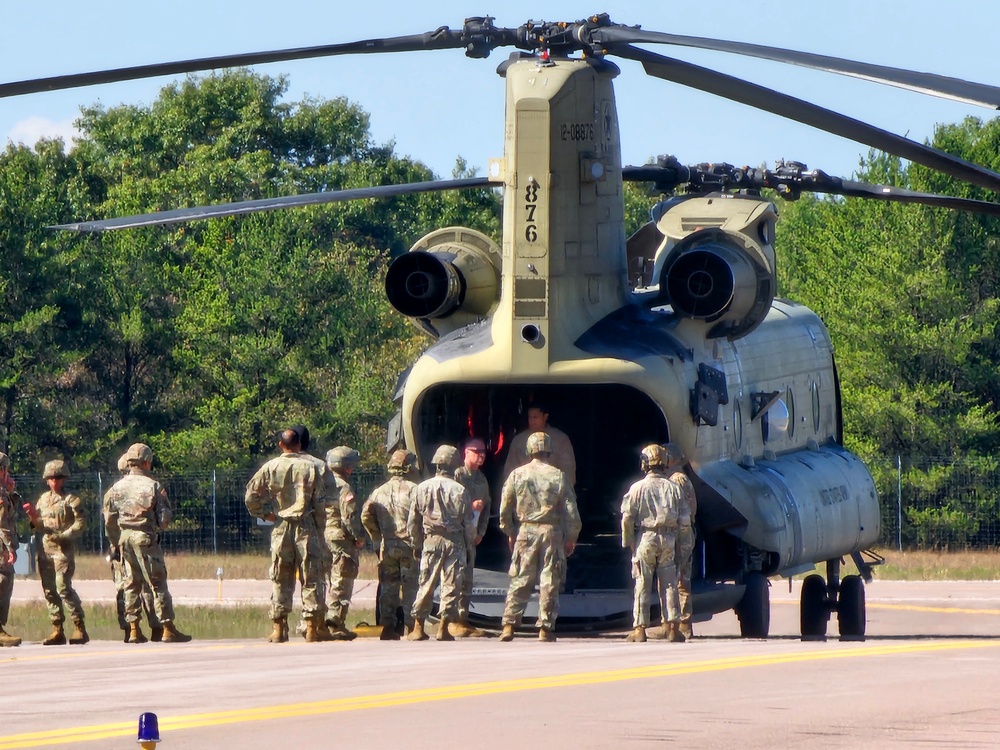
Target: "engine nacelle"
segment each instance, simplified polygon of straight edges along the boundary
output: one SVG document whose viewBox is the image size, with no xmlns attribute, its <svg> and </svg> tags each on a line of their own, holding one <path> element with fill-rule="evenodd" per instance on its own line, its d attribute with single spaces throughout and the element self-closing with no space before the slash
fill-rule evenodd
<svg viewBox="0 0 1000 750">
<path fill-rule="evenodd" d="M 773 204 L 763 199 L 721 196 L 669 201 L 655 226 L 666 239 L 657 254 L 656 267 L 660 301 L 669 303 L 678 315 L 712 324 L 706 336 L 737 338 L 753 330 L 765 317 L 773 301 L 776 289 L 774 254 L 771 244 L 776 214 Z"/>
<path fill-rule="evenodd" d="M 394 260 L 386 273 L 385 286 L 389 302 L 397 311 L 413 320 L 424 331 L 435 338 L 491 315 L 499 300 L 501 250 L 494 241 L 478 231 L 462 227 L 450 227 L 433 231 L 422 238 L 405 254 Z"/>
</svg>

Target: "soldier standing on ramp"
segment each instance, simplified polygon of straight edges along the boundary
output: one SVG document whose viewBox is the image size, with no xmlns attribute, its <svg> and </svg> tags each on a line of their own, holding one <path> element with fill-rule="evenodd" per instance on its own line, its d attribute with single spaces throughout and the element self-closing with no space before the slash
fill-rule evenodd
<svg viewBox="0 0 1000 750">
<path fill-rule="evenodd" d="M 515 627 L 519 626 L 536 580 L 539 587 L 539 640 L 552 642 L 556 639 L 554 632 L 558 611 L 558 598 L 566 573 L 566 559 L 573 551 L 582 526 L 572 485 L 564 472 L 549 463 L 552 447 L 549 435 L 543 432 L 536 432 L 527 437 L 526 450 L 531 459 L 528 464 L 514 469 L 503 485 L 501 496 L 500 529 L 507 535 L 513 556 L 510 568 L 510 581 L 503 617 L 502 641 L 513 641 Z"/>
<path fill-rule="evenodd" d="M 440 579 L 440 619 L 437 637 L 438 641 L 454 641 L 447 625 L 457 620 L 459 595 L 462 585 L 467 557 L 467 546 L 474 542 L 475 529 L 471 499 L 467 490 L 452 478 L 457 462 L 457 449 L 450 445 L 440 445 L 432 459 L 437 474 L 418 485 L 407 525 L 415 552 L 421 551 L 418 593 L 413 607 L 414 627 L 407 639 L 415 641 L 428 640 L 424 626 L 431 609 L 433 593 Z"/>
<path fill-rule="evenodd" d="M 686 460 L 682 448 L 676 443 L 669 443 L 664 446 L 667 455 L 669 480 L 679 487 L 681 495 L 681 502 L 679 508 L 676 550 L 676 564 L 678 575 L 678 583 L 680 618 L 680 632 L 687 640 L 693 637 L 692 621 L 693 609 L 691 597 L 693 566 L 693 554 L 695 546 L 696 534 L 694 525 L 697 511 L 697 497 L 692 481 L 682 469 Z"/>
<path fill-rule="evenodd" d="M 622 545 L 631 551 L 634 586 L 634 629 L 626 639 L 631 642 L 646 642 L 650 617 L 650 598 L 654 573 L 658 582 L 660 604 L 663 615 L 665 636 L 672 642 L 683 642 L 684 638 L 679 631 L 679 615 L 675 552 L 681 489 L 667 478 L 667 453 L 661 445 L 651 444 L 640 451 L 642 469 L 646 476 L 631 486 L 622 501 Z"/>
<path fill-rule="evenodd" d="M 302 453 L 299 434 L 293 429 L 285 429 L 278 440 L 281 455 L 265 463 L 250 480 L 246 487 L 245 504 L 251 516 L 275 523 L 271 533 L 271 579 L 273 583 L 271 601 L 271 618 L 275 626 L 266 640 L 273 643 L 287 642 L 289 637 L 287 618 L 291 610 L 297 570 L 301 584 L 302 610 L 306 623 L 306 642 L 331 641 L 325 626 L 325 608 L 321 530 L 325 517 L 324 478 L 315 458 Z"/>
</svg>

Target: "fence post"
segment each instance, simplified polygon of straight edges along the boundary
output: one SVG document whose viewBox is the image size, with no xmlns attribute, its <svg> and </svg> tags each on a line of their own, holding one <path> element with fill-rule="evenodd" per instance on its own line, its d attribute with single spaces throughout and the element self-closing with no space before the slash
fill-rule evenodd
<svg viewBox="0 0 1000 750">
<path fill-rule="evenodd" d="M 212 473 L 212 530 L 213 554 L 218 554 L 217 543 L 217 503 L 216 480 L 216 469 L 213 468 Z"/>
<path fill-rule="evenodd" d="M 902 543 L 901 539 L 902 533 L 901 490 L 901 457 L 897 454 L 897 535 L 898 551 L 902 552 Z"/>
</svg>

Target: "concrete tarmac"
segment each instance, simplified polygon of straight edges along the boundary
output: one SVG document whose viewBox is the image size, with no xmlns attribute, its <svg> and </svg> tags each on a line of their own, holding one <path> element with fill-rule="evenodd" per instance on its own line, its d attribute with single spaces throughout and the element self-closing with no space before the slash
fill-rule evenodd
<svg viewBox="0 0 1000 750">
<path fill-rule="evenodd" d="M 460 746 L 483 748 L 598 748 L 675 743 L 690 748 L 726 747 L 907 748 L 926 745 L 972 748 L 996 746 L 1000 719 L 1000 583 L 874 583 L 868 587 L 868 638 L 863 642 L 839 642 L 833 617 L 828 641 L 802 643 L 798 638 L 798 585 L 776 580 L 772 587 L 772 637 L 767 640 L 740 640 L 736 619 L 729 612 L 697 627 L 693 642 L 626 644 L 621 633 L 585 638 L 562 636 L 556 644 L 541 644 L 528 632 L 506 645 L 493 638 L 444 643 L 381 642 L 368 637 L 345 643 L 271 645 L 261 641 L 196 641 L 186 644 L 132 644 L 97 642 L 80 647 L 43 647 L 34 643 L 0 651 L 0 678 L 6 699 L 0 713 L 0 747 L 135 748 L 137 717 L 147 711 L 157 713 L 164 748 L 390 747 L 411 750 Z M 186 586 L 178 580 L 170 584 L 179 602 Z"/>
</svg>

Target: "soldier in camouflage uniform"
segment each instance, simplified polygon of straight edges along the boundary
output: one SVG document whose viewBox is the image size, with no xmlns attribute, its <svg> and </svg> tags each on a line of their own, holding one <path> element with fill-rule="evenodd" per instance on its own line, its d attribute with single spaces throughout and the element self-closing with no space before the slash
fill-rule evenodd
<svg viewBox="0 0 1000 750">
<path fill-rule="evenodd" d="M 40 496 L 34 507 L 28 502 L 23 506 L 36 533 L 37 566 L 53 630 L 42 645 L 64 645 L 68 641 L 63 626 L 65 620 L 64 605 L 69 611 L 75 628 L 69 639 L 70 644 L 86 644 L 89 640 L 84 621 L 84 613 L 80 599 L 71 584 L 75 568 L 75 540 L 83 531 L 85 523 L 79 496 L 63 493 L 63 486 L 70 473 L 63 460 L 54 460 L 46 463 L 42 476 L 50 489 Z"/>
<path fill-rule="evenodd" d="M 333 640 L 353 640 L 357 635 L 345 627 L 353 592 L 354 584 L 359 571 L 359 552 L 364 543 L 364 532 L 360 518 L 360 511 L 352 487 L 347 481 L 359 462 L 360 454 L 349 446 L 339 446 L 328 451 L 325 461 L 335 476 L 339 497 L 327 500 L 326 508 L 325 539 L 327 551 L 326 567 L 327 587 L 327 624 Z"/>
<path fill-rule="evenodd" d="M 570 439 L 564 432 L 549 424 L 549 407 L 535 401 L 527 408 L 527 429 L 516 434 L 512 440 L 504 466 L 503 476 L 505 481 L 515 468 L 526 465 L 532 458 L 527 449 L 527 442 L 531 434 L 543 432 L 549 435 L 551 446 L 550 455 L 547 462 L 564 472 L 571 487 L 576 485 L 576 463 L 574 450 Z"/>
<path fill-rule="evenodd" d="M 691 598 L 691 586 L 693 567 L 693 556 L 696 534 L 694 526 L 697 509 L 697 498 L 692 481 L 683 470 L 683 466 L 686 461 L 682 448 L 676 443 L 669 443 L 663 447 L 666 451 L 668 479 L 680 488 L 681 500 L 679 508 L 677 538 L 675 552 L 678 581 L 680 620 L 679 631 L 687 640 L 693 636 L 692 621 L 693 608 Z"/>
<path fill-rule="evenodd" d="M 573 551 L 582 526 L 572 485 L 565 473 L 548 462 L 551 456 L 552 444 L 548 434 L 538 431 L 528 438 L 526 448 L 532 459 L 527 465 L 515 469 L 504 483 L 501 493 L 500 528 L 508 537 L 512 558 L 509 574 L 510 580 L 503 617 L 503 630 L 499 640 L 512 641 L 515 627 L 519 625 L 536 580 L 539 587 L 539 641 L 555 641 L 554 631 L 558 612 L 558 597 L 566 575 L 566 559 Z"/>
<path fill-rule="evenodd" d="M 415 498 L 406 524 L 416 553 L 420 552 L 419 588 L 413 608 L 414 626 L 408 638 L 415 641 L 428 639 L 424 626 L 431 609 L 433 593 L 440 580 L 439 625 L 437 635 L 438 641 L 451 641 L 455 639 L 448 629 L 449 623 L 456 621 L 458 614 L 458 599 L 465 571 L 468 545 L 473 543 L 476 531 L 473 521 L 472 501 L 467 490 L 452 478 L 457 464 L 457 449 L 450 445 L 440 445 L 432 459 L 436 475 L 420 483 L 415 490 Z"/>
<path fill-rule="evenodd" d="M 10 461 L 6 454 L 0 452 L 0 646 L 7 647 L 20 646 L 21 638 L 8 634 L 5 629 L 9 613 L 9 607 L 13 589 L 14 575 L 14 566 L 17 556 L 18 539 L 15 523 L 15 511 L 14 500 L 18 497 L 14 491 L 14 482 L 9 473 Z"/>
<path fill-rule="evenodd" d="M 192 637 L 177 630 L 174 624 L 174 612 L 167 582 L 167 572 L 162 551 L 159 545 L 159 533 L 167 528 L 172 517 L 172 509 L 164 487 L 149 474 L 153 457 L 152 451 L 147 444 L 135 443 L 124 453 L 130 472 L 114 484 L 104 497 L 103 510 L 106 533 L 110 543 L 119 550 L 126 570 L 125 585 L 126 618 L 130 627 L 129 641 L 133 643 L 148 642 L 140 627 L 142 581 L 146 582 L 152 591 L 157 616 L 163 628 L 163 642 L 188 642 Z"/>
<path fill-rule="evenodd" d="M 666 637 L 672 641 L 684 641 L 679 631 L 677 572 L 675 565 L 675 551 L 681 490 L 667 478 L 667 454 L 661 445 L 651 444 L 641 450 L 641 467 L 646 476 L 631 486 L 621 502 L 622 545 L 631 551 L 634 586 L 634 629 L 626 640 L 633 642 L 643 642 L 647 640 L 646 630 L 650 623 L 650 594 L 655 573 L 659 588 L 659 597 Z"/>
<path fill-rule="evenodd" d="M 466 573 L 459 599 L 459 610 L 458 621 L 449 625 L 449 632 L 456 637 L 484 637 L 486 633 L 469 625 L 468 619 L 476 557 L 476 548 L 482 541 L 487 530 L 492 506 L 488 482 L 481 469 L 486 459 L 486 449 L 484 441 L 478 438 L 471 438 L 465 443 L 463 463 L 456 469 L 454 478 L 468 490 L 472 499 L 476 532 L 473 543 L 469 545 L 466 566 Z"/>
<path fill-rule="evenodd" d="M 116 589 L 116 605 L 119 624 L 124 633 L 124 642 L 129 643 L 131 639 L 131 628 L 125 617 L 125 584 L 126 572 L 120 550 L 112 544 L 107 559 L 111 565 L 113 581 Z M 163 635 L 163 628 L 156 615 L 153 594 L 146 581 L 142 578 L 142 589 L 140 597 L 141 609 L 145 616 L 151 632 L 149 638 L 150 642 L 161 642 Z M 124 453 L 117 462 L 117 468 L 121 476 L 126 476 L 129 472 L 128 462 Z"/>
<path fill-rule="evenodd" d="M 330 637 L 325 627 L 325 604 L 323 574 L 324 551 L 321 537 L 326 505 L 325 481 L 317 460 L 302 452 L 299 433 L 292 429 L 285 429 L 278 440 L 281 455 L 265 463 L 251 478 L 246 487 L 245 504 L 251 516 L 272 522 L 270 577 L 273 583 L 270 614 L 274 627 L 267 640 L 273 643 L 287 642 L 289 637 L 287 618 L 291 611 L 297 571 L 301 584 L 302 611 L 306 624 L 306 642 L 329 641 Z"/>
<path fill-rule="evenodd" d="M 405 450 L 395 450 L 388 462 L 389 480 L 374 490 L 362 509 L 361 520 L 378 552 L 379 597 L 378 604 L 381 627 L 380 640 L 399 640 L 404 626 L 407 633 L 413 628 L 412 609 L 418 586 L 418 567 L 406 527 L 417 484 L 405 478 L 415 464 L 415 454 Z M 402 606 L 403 620 L 397 622 L 397 612 Z"/>
</svg>

